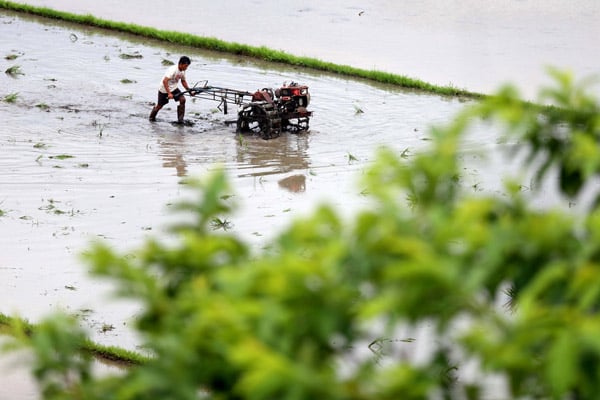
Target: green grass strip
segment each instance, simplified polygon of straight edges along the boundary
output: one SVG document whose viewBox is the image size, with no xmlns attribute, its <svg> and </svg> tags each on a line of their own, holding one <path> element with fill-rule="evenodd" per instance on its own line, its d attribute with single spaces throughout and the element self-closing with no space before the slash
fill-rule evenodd
<svg viewBox="0 0 600 400">
<path fill-rule="evenodd" d="M 94 357 L 99 360 L 110 361 L 124 366 L 137 365 L 145 363 L 149 360 L 149 358 L 132 351 L 113 346 L 106 346 L 88 340 L 83 343 L 81 350 L 85 352 L 89 352 Z M 29 336 L 35 333 L 36 325 L 22 319 L 5 315 L 0 312 L 0 335 L 4 335 L 15 336 L 14 328 L 19 326 L 25 335 Z"/>
<path fill-rule="evenodd" d="M 285 64 L 357 78 L 361 78 L 372 81 L 435 94 L 473 98 L 481 98 L 485 95 L 450 86 L 438 86 L 419 80 L 396 74 L 374 70 L 368 70 L 324 61 L 314 58 L 297 56 L 281 51 L 270 49 L 264 46 L 258 47 L 232 42 L 228 42 L 212 37 L 206 37 L 173 31 L 166 31 L 144 26 L 101 19 L 89 14 L 83 15 L 59 11 L 44 7 L 37 7 L 8 1 L 0 0 L 0 8 L 55 19 L 106 29 L 127 33 L 158 40 L 203 49 L 250 57 L 266 61 Z"/>
</svg>

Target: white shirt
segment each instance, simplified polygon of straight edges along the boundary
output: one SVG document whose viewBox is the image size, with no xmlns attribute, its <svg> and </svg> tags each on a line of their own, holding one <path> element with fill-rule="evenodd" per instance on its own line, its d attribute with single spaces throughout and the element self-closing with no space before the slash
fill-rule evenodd
<svg viewBox="0 0 600 400">
<path fill-rule="evenodd" d="M 177 63 L 168 68 L 163 77 L 168 79 L 169 92 L 176 89 L 180 80 L 185 80 L 185 71 L 180 71 Z M 162 78 L 161 80 L 159 90 L 159 91 L 163 93 L 167 93 L 167 91 L 163 84 Z"/>
</svg>

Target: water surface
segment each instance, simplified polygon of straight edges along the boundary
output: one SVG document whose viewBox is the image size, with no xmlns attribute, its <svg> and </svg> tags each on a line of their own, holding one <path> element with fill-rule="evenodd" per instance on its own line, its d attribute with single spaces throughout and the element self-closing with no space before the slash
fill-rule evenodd
<svg viewBox="0 0 600 400">
<path fill-rule="evenodd" d="M 80 14 L 92 14 L 101 18 L 219 38 L 224 40 L 279 49 L 292 53 L 368 69 L 382 70 L 417 78 L 439 85 L 449 85 L 489 94 L 506 82 L 517 83 L 526 96 L 533 98 L 540 86 L 548 82 L 544 68 L 550 65 L 572 71 L 579 77 L 600 74 L 600 61 L 597 56 L 597 40 L 600 36 L 600 2 L 593 0 L 463 0 L 457 1 L 415 0 L 335 0 L 331 1 L 303 0 L 280 1 L 270 0 L 203 2 L 184 0 L 169 4 L 166 18 L 164 2 L 156 0 L 101 1 L 23 0 L 22 3 L 48 7 Z"/>
<path fill-rule="evenodd" d="M 34 321 L 60 307 L 80 315 L 97 342 L 135 348 L 139 341 L 128 328 L 137 305 L 109 300 L 107 283 L 90 279 L 79 257 L 92 240 L 101 240 L 126 253 L 150 235 L 165 236 L 171 205 L 189 194 L 181 181 L 184 177 L 201 175 L 220 166 L 227 171 L 239 210 L 230 217 L 233 233 L 246 239 L 257 251 L 294 218 L 307 214 L 322 200 L 333 204 L 344 216 L 368 205 L 358 180 L 373 159 L 377 147 L 386 146 L 412 154 L 428 144 L 428 127 L 447 122 L 466 105 L 455 99 L 416 93 L 339 77 L 206 52 L 0 11 L 0 70 L 19 65 L 23 75 L 0 75 L 1 94 L 18 93 L 16 103 L 0 102 L 0 209 L 6 214 L 0 218 L 0 313 L 21 315 Z M 227 40 L 263 45 L 361 67 L 391 70 L 441 84 L 451 83 L 486 92 L 506 77 L 525 81 L 528 90 L 540 79 L 538 68 L 541 59 L 573 60 L 575 69 L 593 73 L 597 61 L 587 56 L 590 34 L 598 38 L 596 25 L 587 24 L 597 11 L 594 2 L 573 2 L 581 7 L 562 6 L 561 12 L 552 13 L 558 3 L 548 2 L 541 20 L 539 2 L 507 1 L 512 7 L 476 6 L 470 1 L 441 6 L 432 2 L 312 2 L 214 2 L 197 7 L 197 2 L 178 2 L 168 13 L 179 17 L 165 21 L 158 12 L 144 13 L 139 9 L 159 9 L 158 2 L 68 2 L 55 0 L 26 2 L 167 29 L 177 29 Z M 274 87 L 291 80 L 307 84 L 311 89 L 313 118 L 310 131 L 299 135 L 285 134 L 274 140 L 238 136 L 225 122 L 235 117 L 216 111 L 216 103 L 189 100 L 187 117 L 196 124 L 182 129 L 169 124 L 176 117 L 173 102 L 160 112 L 157 124 L 146 121 L 167 59 L 175 62 L 182 53 L 193 58 L 187 79 L 243 90 Z M 483 190 L 496 190 L 503 172 L 514 167 L 495 158 L 486 168 L 465 168 L 463 182 Z M 468 139 L 466 150 L 498 153 L 497 132 L 480 126 Z M 582 24 L 560 25 L 558 18 L 573 18 Z M 468 153 L 469 162 L 479 156 Z"/>
<path fill-rule="evenodd" d="M 226 170 L 232 182 L 233 199 L 240 207 L 230 219 L 233 233 L 241 236 L 258 250 L 295 217 L 306 214 L 324 200 L 338 207 L 342 214 L 349 214 L 367 204 L 358 181 L 380 145 L 414 152 L 426 144 L 428 126 L 447 121 L 465 105 L 455 99 L 419 94 L 288 68 L 253 63 L 246 60 L 173 47 L 73 26 L 26 19 L 9 13 L 0 13 L 0 47 L 3 51 L 0 69 L 18 63 L 23 74 L 13 77 L 3 74 L 1 84 L 10 93 L 19 93 L 15 103 L 0 102 L 0 115 L 4 123 L 0 135 L 0 208 L 7 214 L 0 219 L 2 233 L 0 275 L 4 287 L 0 294 L 1 312 L 20 314 L 34 321 L 57 307 L 84 314 L 100 342 L 134 345 L 135 340 L 119 336 L 126 331 L 129 319 L 135 312 L 135 305 L 113 305 L 104 298 L 106 284 L 91 281 L 78 257 L 92 240 L 103 240 L 124 252 L 136 247 L 149 235 L 163 235 L 170 216 L 169 207 L 188 193 L 181 181 L 184 177 L 201 175 L 220 166 Z M 174 127 L 175 107 L 172 103 L 160 112 L 157 124 L 147 120 L 163 70 L 162 60 L 176 60 L 184 50 L 193 60 L 187 76 L 190 81 L 208 79 L 215 85 L 251 91 L 293 80 L 310 85 L 314 115 L 309 133 L 286 134 L 269 142 L 253 136 L 238 137 L 231 126 L 224 124 L 236 115 L 222 115 L 210 101 L 188 101 L 187 117 L 196 124 L 192 127 Z M 116 328 L 109 332 L 97 332 L 106 323 Z M 476 141 L 483 144 L 493 133 L 484 133 Z M 18 54 L 17 60 L 5 60 L 8 54 Z"/>
</svg>

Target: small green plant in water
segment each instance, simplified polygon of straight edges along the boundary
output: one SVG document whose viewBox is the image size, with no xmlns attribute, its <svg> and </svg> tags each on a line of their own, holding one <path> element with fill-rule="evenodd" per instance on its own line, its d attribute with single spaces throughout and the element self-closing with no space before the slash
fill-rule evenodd
<svg viewBox="0 0 600 400">
<path fill-rule="evenodd" d="M 357 157 L 356 157 L 352 154 L 351 153 L 347 153 L 348 162 L 349 164 L 353 162 L 359 161 Z"/>
<path fill-rule="evenodd" d="M 5 73 L 10 76 L 16 77 L 18 75 L 24 75 L 24 74 L 21 70 L 20 66 L 18 65 L 14 65 L 5 70 Z"/>
<path fill-rule="evenodd" d="M 221 229 L 225 231 L 226 231 L 232 227 L 232 223 L 226 219 L 221 219 L 217 217 L 215 217 L 211 222 L 211 226 L 213 230 L 216 230 Z"/>
<path fill-rule="evenodd" d="M 75 156 L 67 154 L 58 154 L 60 155 L 50 156 L 48 157 L 51 159 L 64 160 L 72 158 L 76 157 Z"/>
<path fill-rule="evenodd" d="M 106 126 L 106 124 L 101 123 L 96 120 L 95 119 L 92 123 L 92 126 L 97 128 L 98 130 L 98 136 L 101 137 L 103 136 L 103 132 Z"/>
<path fill-rule="evenodd" d="M 11 103 L 15 103 L 18 97 L 18 93 L 13 93 L 6 95 L 3 99 L 4 102 Z"/>
<path fill-rule="evenodd" d="M 140 59 L 144 56 L 138 53 L 126 54 L 128 53 L 122 53 L 118 56 L 123 59 Z"/>
<path fill-rule="evenodd" d="M 247 144 L 245 139 L 242 133 L 238 133 L 238 143 L 243 149 L 247 148 Z"/>
</svg>

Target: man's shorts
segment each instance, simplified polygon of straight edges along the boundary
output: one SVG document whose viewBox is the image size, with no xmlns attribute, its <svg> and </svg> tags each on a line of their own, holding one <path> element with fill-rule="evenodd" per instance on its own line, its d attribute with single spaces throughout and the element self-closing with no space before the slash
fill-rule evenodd
<svg viewBox="0 0 600 400">
<path fill-rule="evenodd" d="M 158 91 L 158 105 L 162 106 L 166 105 L 169 101 L 168 94 L 160 91 Z M 179 101 L 179 97 L 183 95 L 181 91 L 178 88 L 172 91 L 174 101 Z"/>
</svg>

